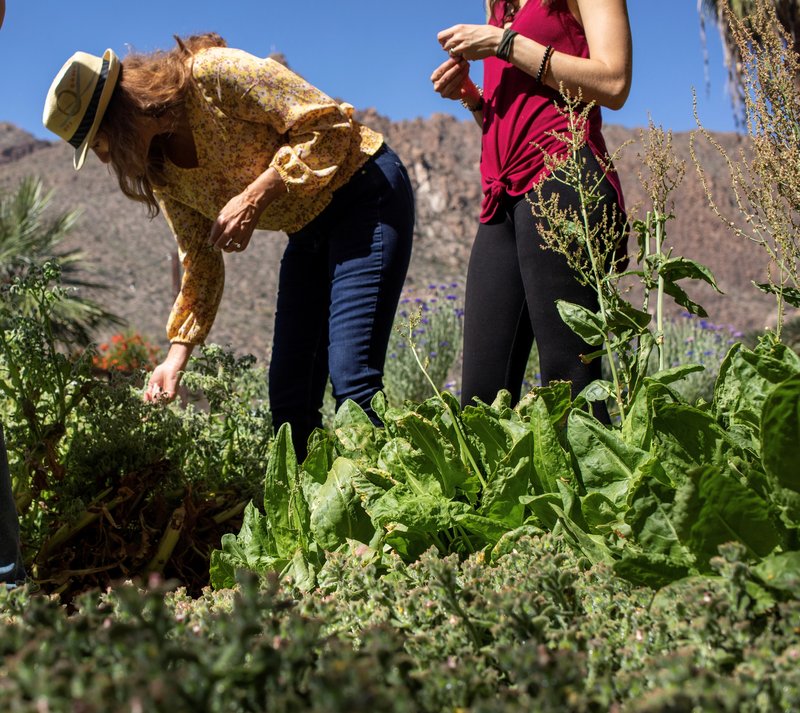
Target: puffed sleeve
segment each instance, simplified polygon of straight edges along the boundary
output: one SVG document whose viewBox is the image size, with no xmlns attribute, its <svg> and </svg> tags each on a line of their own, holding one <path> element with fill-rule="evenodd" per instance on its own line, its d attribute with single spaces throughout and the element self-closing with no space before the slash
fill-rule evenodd
<svg viewBox="0 0 800 713">
<path fill-rule="evenodd" d="M 340 104 L 273 59 L 262 59 L 239 50 L 216 48 L 197 55 L 192 72 L 209 102 L 225 114 L 246 121 L 270 125 L 286 141 L 275 154 L 270 165 L 278 171 L 290 194 L 313 195 L 329 183 L 348 154 L 353 140 L 352 107 Z"/>
<path fill-rule="evenodd" d="M 159 204 L 178 244 L 179 255 L 183 268 L 183 274 L 180 291 L 175 301 L 167 323 L 167 336 L 170 342 L 197 344 L 204 342 L 213 324 L 222 297 L 224 285 L 224 262 L 221 251 L 208 244 L 212 221 L 179 201 L 159 195 Z"/>
</svg>

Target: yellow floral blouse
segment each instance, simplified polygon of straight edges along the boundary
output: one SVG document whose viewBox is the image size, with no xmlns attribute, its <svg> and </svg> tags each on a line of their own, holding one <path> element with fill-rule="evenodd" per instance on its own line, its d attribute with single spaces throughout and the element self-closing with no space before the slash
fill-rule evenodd
<svg viewBox="0 0 800 713">
<path fill-rule="evenodd" d="M 257 228 L 292 233 L 306 225 L 327 206 L 335 190 L 345 184 L 383 142 L 382 135 L 352 120 L 353 106 L 339 104 L 276 61 L 257 57 L 232 48 L 212 48 L 196 53 L 193 64 L 194 90 L 188 93 L 186 109 L 197 152 L 198 166 L 190 169 L 178 167 L 167 160 L 164 172 L 166 183 L 156 190 L 158 201 L 176 239 L 184 270 L 182 285 L 167 323 L 167 335 L 171 342 L 202 343 L 210 332 L 222 295 L 224 282 L 224 263 L 221 251 L 208 245 L 211 226 L 222 208 L 269 167 L 277 169 L 288 190 L 262 213 Z"/>
</svg>

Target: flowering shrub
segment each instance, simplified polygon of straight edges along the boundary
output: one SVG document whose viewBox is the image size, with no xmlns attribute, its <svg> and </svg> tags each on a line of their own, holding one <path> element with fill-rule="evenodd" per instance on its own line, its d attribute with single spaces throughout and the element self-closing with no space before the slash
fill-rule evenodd
<svg viewBox="0 0 800 713">
<path fill-rule="evenodd" d="M 108 342 L 101 343 L 98 347 L 98 353 L 93 359 L 93 366 L 98 369 L 109 371 L 114 370 L 127 373 L 131 373 L 140 369 L 149 369 L 157 365 L 161 361 L 162 350 L 144 339 L 138 332 L 130 331 L 114 334 Z"/>
</svg>

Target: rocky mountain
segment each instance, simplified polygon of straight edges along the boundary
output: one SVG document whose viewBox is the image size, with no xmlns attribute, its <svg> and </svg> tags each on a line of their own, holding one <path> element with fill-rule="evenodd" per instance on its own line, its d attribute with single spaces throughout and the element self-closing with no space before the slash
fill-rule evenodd
<svg viewBox="0 0 800 713">
<path fill-rule="evenodd" d="M 91 157 L 79 174 L 72 169 L 71 150 L 66 144 L 41 141 L 7 123 L 0 123 L 0 192 L 12 191 L 24 176 L 37 175 L 53 193 L 53 211 L 80 209 L 81 218 L 66 247 L 81 247 L 99 277 L 111 288 L 96 297 L 145 335 L 163 342 L 165 322 L 173 297 L 173 240 L 162 217 L 149 221 L 142 207 L 124 198 L 107 168 Z M 478 128 L 470 119 L 458 120 L 446 114 L 395 123 L 373 111 L 365 111 L 358 118 L 384 133 L 388 141 L 407 165 L 416 192 L 417 212 L 416 240 L 407 286 L 409 290 L 425 290 L 429 281 L 463 282 L 480 201 Z M 674 135 L 675 154 L 686 163 L 686 176 L 673 195 L 676 219 L 670 223 L 667 242 L 675 252 L 710 266 L 725 294 L 720 296 L 706 289 L 691 292 L 708 309 L 711 321 L 746 329 L 762 327 L 773 318 L 774 302 L 754 289 L 751 280 L 765 281 L 766 258 L 754 244 L 735 238 L 711 212 L 689 153 L 689 134 Z M 225 297 L 210 339 L 261 356 L 269 349 L 274 308 L 277 271 L 286 236 L 278 233 L 257 233 L 246 253 L 227 256 Z M 608 125 L 605 133 L 610 152 L 625 145 L 617 160 L 630 215 L 637 218 L 646 210 L 645 192 L 638 177 L 642 170 L 640 131 Z M 700 141 L 695 151 L 725 209 L 735 216 L 735 206 L 721 156 L 705 141 Z M 731 133 L 714 136 L 732 154 L 744 139 Z"/>
</svg>

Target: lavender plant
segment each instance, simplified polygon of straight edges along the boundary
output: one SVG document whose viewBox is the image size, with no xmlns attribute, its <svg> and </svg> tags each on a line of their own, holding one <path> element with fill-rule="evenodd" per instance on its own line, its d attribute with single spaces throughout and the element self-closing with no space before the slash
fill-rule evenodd
<svg viewBox="0 0 800 713">
<path fill-rule="evenodd" d="M 399 405 L 406 401 L 423 401 L 431 395 L 431 387 L 415 358 L 411 346 L 412 341 L 422 358 L 424 367 L 437 389 L 457 390 L 456 371 L 460 361 L 463 326 L 463 307 L 459 284 L 453 282 L 444 284 L 430 284 L 426 292 L 420 293 L 412 290 L 405 293 L 401 300 L 387 354 L 384 379 L 386 396 L 390 404 Z M 409 330 L 409 322 L 413 318 L 414 326 Z"/>
</svg>

